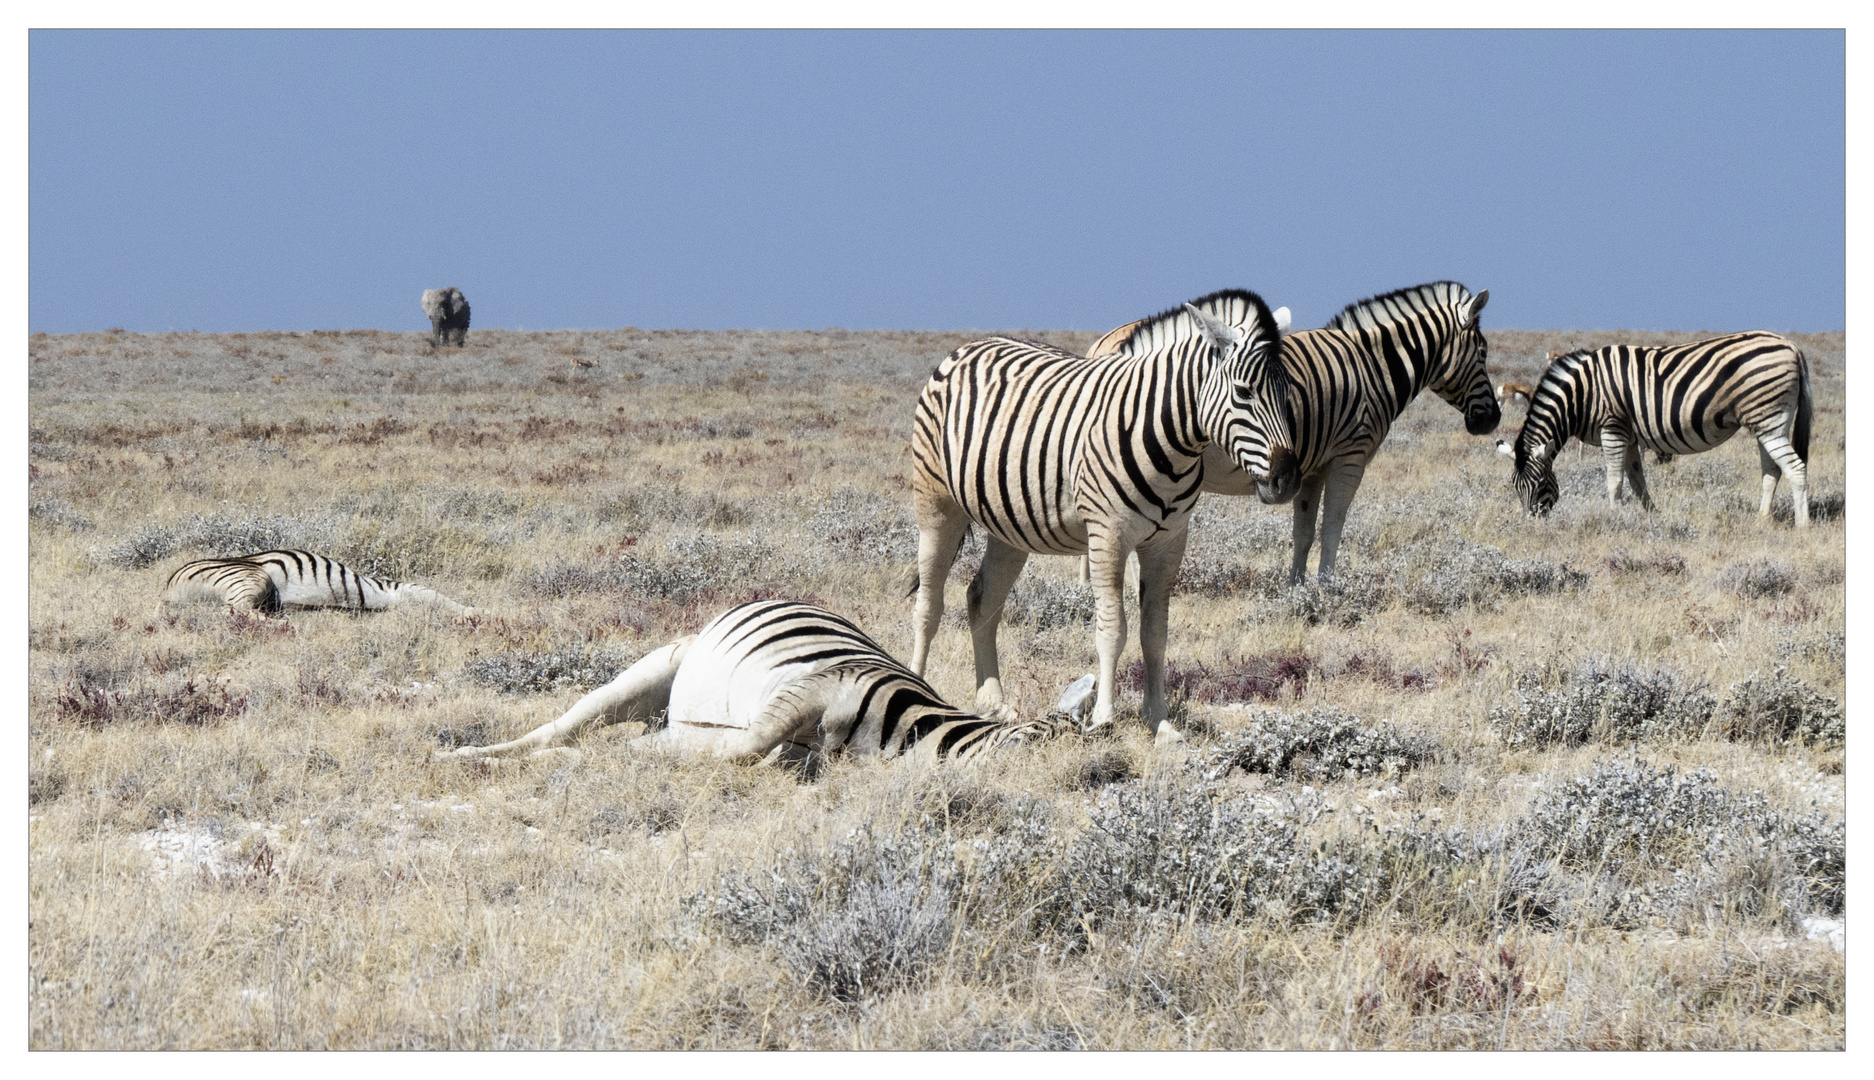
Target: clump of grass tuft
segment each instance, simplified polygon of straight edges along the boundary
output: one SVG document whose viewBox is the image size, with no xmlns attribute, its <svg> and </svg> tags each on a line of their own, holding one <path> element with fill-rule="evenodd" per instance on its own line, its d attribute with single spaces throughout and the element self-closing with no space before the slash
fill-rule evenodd
<svg viewBox="0 0 1874 1080">
<path fill-rule="evenodd" d="M 1771 559 L 1757 559 L 1732 564 L 1718 574 L 1716 582 L 1719 588 L 1748 599 L 1758 599 L 1785 595 L 1795 588 L 1796 576 L 1793 570 L 1785 564 Z"/>
<path fill-rule="evenodd" d="M 121 688 L 80 675 L 67 684 L 55 699 L 54 712 L 58 718 L 93 730 L 124 722 L 144 722 L 201 727 L 216 724 L 241 714 L 248 706 L 247 695 L 234 693 L 225 683 L 187 671 L 163 675 L 153 684 L 141 679 Z"/>
<path fill-rule="evenodd" d="M 1282 650 L 1258 656 L 1244 657 L 1214 668 L 1200 661 L 1183 662 L 1169 659 L 1165 666 L 1165 688 L 1168 699 L 1210 704 L 1257 701 L 1270 702 L 1300 697 L 1310 676 L 1318 666 L 1314 658 L 1306 653 Z M 1131 693 L 1143 692 L 1143 663 L 1136 659 L 1123 673 L 1120 681 L 1122 690 Z"/>
<path fill-rule="evenodd" d="M 1513 746 L 1574 746 L 1592 742 L 1655 742 L 1695 738 L 1705 732 L 1716 704 L 1700 685 L 1690 685 L 1664 668 L 1651 671 L 1591 659 L 1564 676 L 1559 686 L 1543 688 L 1540 671 L 1525 671 L 1518 683 L 1515 706 L 1498 706 L 1489 711 L 1490 722 L 1504 742 Z"/>
<path fill-rule="evenodd" d="M 1819 693 L 1789 673 L 1786 667 L 1778 666 L 1769 677 L 1753 676 L 1732 684 L 1730 698 L 1717 713 L 1718 727 L 1727 736 L 1734 739 L 1771 741 L 1796 740 L 1826 747 L 1838 747 L 1845 744 L 1845 713 L 1840 703 Z"/>
<path fill-rule="evenodd" d="M 1091 585 L 1053 580 L 1037 574 L 1024 574 L 1011 590 L 1004 607 L 1004 618 L 1008 623 L 1032 625 L 1038 630 L 1090 625 L 1095 617 L 1095 601 Z"/>
<path fill-rule="evenodd" d="M 853 1002 L 921 982 L 950 946 L 954 909 L 961 884 L 961 870 L 947 844 L 934 841 L 935 825 L 927 825 L 882 838 L 866 827 L 837 840 L 825 852 L 789 849 L 767 874 L 740 873 L 723 876 L 715 890 L 687 897 L 685 903 L 714 923 L 732 942 L 769 944 L 802 985 L 823 997 Z"/>
<path fill-rule="evenodd" d="M 1396 729 L 1389 723 L 1368 726 L 1360 717 L 1329 707 L 1298 713 L 1262 713 L 1246 728 L 1229 734 L 1196 764 L 1206 778 L 1217 779 L 1235 769 L 1313 781 L 1334 781 L 1349 775 L 1363 777 L 1395 774 L 1436 759 L 1437 742 L 1424 734 Z"/>
<path fill-rule="evenodd" d="M 510 652 L 469 660 L 461 669 L 467 678 L 506 693 L 540 693 L 564 688 L 591 689 L 611 681 L 626 665 L 624 658 L 613 650 L 570 646 L 549 652 Z"/>
</svg>

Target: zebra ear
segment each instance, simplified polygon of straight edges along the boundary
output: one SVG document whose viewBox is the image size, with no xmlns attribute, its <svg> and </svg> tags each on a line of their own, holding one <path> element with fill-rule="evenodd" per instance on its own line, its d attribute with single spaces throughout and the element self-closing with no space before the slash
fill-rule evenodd
<svg viewBox="0 0 1874 1080">
<path fill-rule="evenodd" d="M 1546 444 L 1538 444 L 1531 452 L 1531 458 L 1536 461 L 1542 461 L 1547 459 L 1550 450 Z"/>
<path fill-rule="evenodd" d="M 1218 349 L 1227 352 L 1246 338 L 1244 331 L 1210 315 L 1187 302 L 1183 305 L 1196 321 L 1203 335 Z"/>
<path fill-rule="evenodd" d="M 1496 451 L 1502 455 L 1511 456 L 1515 455 L 1513 449 L 1508 443 L 1500 439 L 1496 443 Z"/>
<path fill-rule="evenodd" d="M 1476 294 L 1466 306 L 1461 319 L 1463 326 L 1467 328 L 1474 326 L 1478 315 L 1484 308 L 1488 301 L 1489 293 L 1487 289 Z"/>
<path fill-rule="evenodd" d="M 1292 320 L 1291 311 L 1286 305 L 1275 310 L 1272 314 L 1278 333 L 1283 334 L 1288 333 Z"/>
</svg>

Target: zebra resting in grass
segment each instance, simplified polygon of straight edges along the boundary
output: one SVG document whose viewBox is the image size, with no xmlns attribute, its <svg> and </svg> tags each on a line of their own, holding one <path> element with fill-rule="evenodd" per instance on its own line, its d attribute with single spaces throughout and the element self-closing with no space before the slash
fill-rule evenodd
<svg viewBox="0 0 1874 1080">
<path fill-rule="evenodd" d="M 459 615 L 473 610 L 423 586 L 361 575 L 334 560 L 301 550 L 270 550 L 233 558 L 202 559 L 186 563 L 170 575 L 165 585 L 165 603 L 205 601 L 274 613 L 285 608 L 341 608 L 360 612 L 382 610 L 410 601 L 427 603 Z"/>
<path fill-rule="evenodd" d="M 1289 432 L 1279 334 L 1265 303 L 1253 293 L 1229 289 L 1139 322 L 1113 355 L 1089 360 L 1050 346 L 997 337 L 966 344 L 937 366 L 920 397 L 915 414 L 913 500 L 920 531 L 913 672 L 923 674 L 944 607 L 943 584 L 972 521 L 986 533 L 986 551 L 966 595 L 977 677 L 977 710 L 1006 717 L 995 637 L 1006 597 L 1030 554 L 1088 554 L 1095 593 L 1099 691 L 1090 726 L 1104 726 L 1114 717 L 1117 661 L 1127 634 L 1120 590 L 1128 554 L 1139 553 L 1145 720 L 1163 743 L 1181 737 L 1165 720 L 1164 663 L 1170 588 L 1183 554 L 1208 447 L 1219 446 L 1266 503 L 1292 498 L 1299 478 Z"/>
<path fill-rule="evenodd" d="M 437 346 L 448 344 L 463 346 L 470 323 L 470 308 L 464 296 L 457 287 L 426 290 L 422 293 L 420 304 L 424 313 L 432 322 L 432 343 Z"/>
<path fill-rule="evenodd" d="M 1473 295 L 1456 282 L 1442 281 L 1399 290 L 1349 305 L 1323 328 L 1285 335 L 1279 356 L 1286 376 L 1290 422 L 1301 475 L 1300 491 L 1294 498 L 1291 584 L 1302 581 L 1321 517 L 1319 578 L 1331 579 L 1346 515 L 1366 469 L 1395 420 L 1418 394 L 1427 387 L 1465 415 L 1467 432 L 1476 436 L 1496 429 L 1502 414 L 1485 368 L 1488 347 L 1477 320 L 1488 299 L 1488 290 Z M 1204 454 L 1202 491 L 1230 495 L 1250 494 L 1254 483 L 1227 455 L 1214 446 Z"/>
<path fill-rule="evenodd" d="M 1760 516 L 1768 517 L 1779 477 L 1789 477 L 1797 527 L 1808 526 L 1806 470 L 1813 410 L 1808 362 L 1798 347 L 1772 333 L 1755 331 L 1665 348 L 1614 346 L 1568 353 L 1552 362 L 1537 385 L 1527 418 L 1513 448 L 1499 439 L 1498 450 L 1514 458 L 1513 482 L 1528 513 L 1546 515 L 1558 499 L 1553 459 L 1571 436 L 1603 449 L 1609 504 L 1617 503 L 1623 476 L 1646 509 L 1654 509 L 1641 466 L 1642 447 L 1666 454 L 1699 453 L 1720 445 L 1745 427 L 1758 439 L 1762 477 Z"/>
<path fill-rule="evenodd" d="M 556 751 L 590 728 L 640 720 L 655 729 L 631 743 L 670 746 L 747 762 L 809 764 L 813 756 L 842 753 L 890 758 L 910 754 L 960 761 L 994 749 L 1056 736 L 1070 730 L 1072 721 L 1060 716 L 1020 724 L 989 719 L 948 706 L 927 683 L 891 657 L 852 623 L 822 608 L 794 601 L 755 601 L 719 614 L 697 635 L 680 638 L 648 654 L 609 683 L 586 695 L 561 717 L 507 743 L 437 752 L 437 759 L 502 757 Z"/>
</svg>

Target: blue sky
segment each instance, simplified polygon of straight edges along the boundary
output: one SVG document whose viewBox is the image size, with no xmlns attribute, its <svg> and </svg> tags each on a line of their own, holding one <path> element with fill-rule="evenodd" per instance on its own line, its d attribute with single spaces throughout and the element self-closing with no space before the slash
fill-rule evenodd
<svg viewBox="0 0 1874 1080">
<path fill-rule="evenodd" d="M 313 32 L 31 32 L 30 39 L 30 331 L 428 328 L 416 304 L 420 289 L 454 283 L 469 296 L 477 328 L 1105 328 L 1221 287 L 1250 287 L 1312 327 L 1363 295 L 1446 277 L 1492 292 L 1486 327 L 1818 331 L 1845 325 L 1844 35 L 1840 32 Z"/>
</svg>

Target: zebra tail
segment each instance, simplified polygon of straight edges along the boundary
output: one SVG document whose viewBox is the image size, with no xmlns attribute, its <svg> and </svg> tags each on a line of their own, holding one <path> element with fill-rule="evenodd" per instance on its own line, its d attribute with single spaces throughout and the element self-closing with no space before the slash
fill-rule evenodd
<svg viewBox="0 0 1874 1080">
<path fill-rule="evenodd" d="M 915 562 L 902 567 L 894 576 L 893 593 L 900 599 L 906 599 L 916 596 L 920 586 L 920 579 L 919 568 Z"/>
<path fill-rule="evenodd" d="M 1793 433 L 1794 448 L 1805 466 L 1808 464 L 1812 425 L 1813 407 L 1809 365 L 1805 354 L 1798 351 L 1800 383 L 1798 408 Z"/>
</svg>

